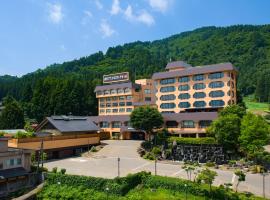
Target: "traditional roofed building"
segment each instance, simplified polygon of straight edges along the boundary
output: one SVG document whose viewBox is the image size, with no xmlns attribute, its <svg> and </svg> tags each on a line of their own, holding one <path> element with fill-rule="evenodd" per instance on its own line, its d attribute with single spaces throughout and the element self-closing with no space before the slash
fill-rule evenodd
<svg viewBox="0 0 270 200">
<path fill-rule="evenodd" d="M 99 144 L 100 140 L 99 133 L 100 128 L 87 117 L 67 116 L 51 116 L 53 117 L 48 117 L 41 122 L 36 129 L 35 137 L 31 138 L 25 138 L 17 139 L 13 138 L 13 139 L 9 141 L 9 146 L 14 147 L 28 149 L 38 150 L 41 148 L 41 144 L 43 141 L 43 147 L 49 158 L 60 158 L 65 157 L 76 154 L 88 149 L 90 145 L 94 145 Z"/>
</svg>

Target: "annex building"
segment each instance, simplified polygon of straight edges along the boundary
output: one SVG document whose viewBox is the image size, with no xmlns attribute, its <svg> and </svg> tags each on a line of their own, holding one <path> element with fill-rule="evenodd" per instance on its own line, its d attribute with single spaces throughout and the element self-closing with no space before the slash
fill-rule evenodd
<svg viewBox="0 0 270 200">
<path fill-rule="evenodd" d="M 164 72 L 154 73 L 151 79 L 144 79 L 136 80 L 133 84 L 129 79 L 129 75 L 127 72 L 110 75 L 106 75 L 102 78 L 104 84 L 95 88 L 96 96 L 98 100 L 98 107 L 99 115 L 88 118 L 97 124 L 102 134 L 108 134 L 110 138 L 129 139 L 145 139 L 145 134 L 143 130 L 136 130 L 132 128 L 129 120 L 129 116 L 133 109 L 139 106 L 147 105 L 156 107 L 162 113 L 164 120 L 164 128 L 168 129 L 170 133 L 182 137 L 201 137 L 205 136 L 206 129 L 217 116 L 217 111 L 229 105 L 236 103 L 236 87 L 237 69 L 230 63 L 224 63 L 194 67 L 182 61 L 178 61 L 168 63 Z"/>
</svg>

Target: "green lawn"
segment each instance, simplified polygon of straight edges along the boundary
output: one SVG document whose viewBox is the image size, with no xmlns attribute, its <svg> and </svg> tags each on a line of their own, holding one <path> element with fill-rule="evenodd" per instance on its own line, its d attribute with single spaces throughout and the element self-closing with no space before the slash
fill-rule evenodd
<svg viewBox="0 0 270 200">
<path fill-rule="evenodd" d="M 250 97 L 246 97 L 245 96 L 244 101 L 249 111 L 268 111 L 269 109 L 269 104 L 265 103 L 261 103 L 253 101 L 252 101 Z"/>
</svg>

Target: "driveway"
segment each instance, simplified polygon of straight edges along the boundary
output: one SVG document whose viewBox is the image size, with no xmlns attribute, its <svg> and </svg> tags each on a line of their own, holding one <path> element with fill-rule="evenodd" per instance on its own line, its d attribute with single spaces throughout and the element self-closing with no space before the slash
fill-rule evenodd
<svg viewBox="0 0 270 200">
<path fill-rule="evenodd" d="M 54 167 L 58 167 L 58 169 L 65 168 L 68 174 L 91 176 L 109 178 L 115 178 L 118 174 L 118 156 L 120 159 L 120 176 L 125 176 L 130 173 L 134 173 L 142 171 L 150 171 L 153 175 L 155 171 L 155 165 L 153 161 L 144 160 L 138 155 L 137 150 L 141 143 L 141 141 L 124 140 L 107 140 L 102 142 L 106 144 L 104 148 L 90 157 L 78 157 L 70 158 L 47 162 L 44 165 L 50 170 Z M 174 177 L 187 178 L 185 171 L 181 167 L 181 163 L 167 163 L 157 162 L 157 173 L 158 175 Z M 247 174 L 245 182 L 239 184 L 239 191 L 247 191 L 258 195 L 262 195 L 262 176 L 257 174 Z M 234 183 L 237 179 L 231 171 L 216 170 L 218 174 L 213 184 L 218 185 L 226 183 Z M 265 178 L 266 188 L 265 186 L 266 196 L 270 198 L 270 175 Z"/>
</svg>

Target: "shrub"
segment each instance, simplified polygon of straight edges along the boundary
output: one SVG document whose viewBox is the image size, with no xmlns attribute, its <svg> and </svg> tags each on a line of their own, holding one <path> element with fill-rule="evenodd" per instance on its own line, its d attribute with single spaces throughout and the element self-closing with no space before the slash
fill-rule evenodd
<svg viewBox="0 0 270 200">
<path fill-rule="evenodd" d="M 5 133 L 4 132 L 0 132 L 0 137 L 3 137 Z"/>
<path fill-rule="evenodd" d="M 196 138 L 186 138 L 174 137 L 170 137 L 166 140 L 171 143 L 176 140 L 177 144 L 216 144 L 218 143 L 214 140 L 216 139 L 212 137 Z"/>
<path fill-rule="evenodd" d="M 148 152 L 142 157 L 145 159 L 151 160 L 155 160 L 155 157 L 152 153 Z"/>
<path fill-rule="evenodd" d="M 91 152 L 97 152 L 97 150 L 95 146 L 92 146 L 92 147 L 90 151 Z"/>
<path fill-rule="evenodd" d="M 158 147 L 152 147 L 154 148 L 150 151 L 156 156 L 159 156 L 161 153 L 161 149 Z"/>
<path fill-rule="evenodd" d="M 62 168 L 60 171 L 61 174 L 65 174 L 66 173 L 66 169 Z"/>
<path fill-rule="evenodd" d="M 149 141 L 145 141 L 141 143 L 141 147 L 146 150 L 150 150 L 151 148 L 151 142 Z"/>
<path fill-rule="evenodd" d="M 206 162 L 205 165 L 207 167 L 214 167 L 215 165 L 215 163 L 213 162 Z"/>
<path fill-rule="evenodd" d="M 52 168 L 52 173 L 57 173 L 57 169 L 58 171 L 57 167 L 53 167 L 55 168 Z"/>
<path fill-rule="evenodd" d="M 18 131 L 13 137 L 17 139 L 26 138 L 30 138 L 35 137 L 35 136 L 33 132 L 26 132 Z"/>
</svg>

